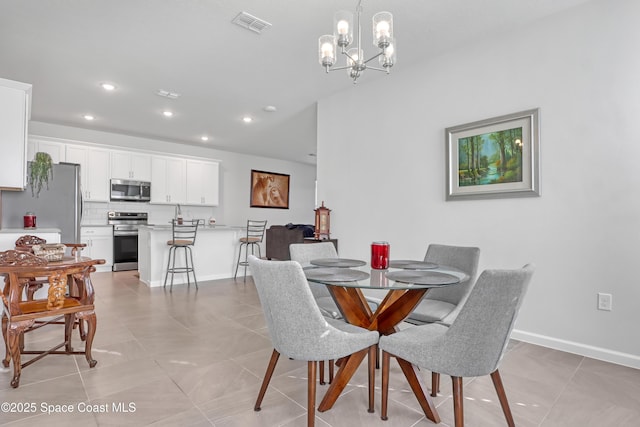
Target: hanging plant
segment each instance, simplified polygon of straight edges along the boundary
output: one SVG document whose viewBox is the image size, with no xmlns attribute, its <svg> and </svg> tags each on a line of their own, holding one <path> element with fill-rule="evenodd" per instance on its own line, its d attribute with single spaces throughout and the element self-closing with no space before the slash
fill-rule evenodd
<svg viewBox="0 0 640 427">
<path fill-rule="evenodd" d="M 51 157 L 48 153 L 42 152 L 35 153 L 34 160 L 29 165 L 28 183 L 31 189 L 32 195 L 34 197 L 38 197 L 44 185 L 48 188 L 49 180 L 53 178 L 53 170 Z"/>
</svg>

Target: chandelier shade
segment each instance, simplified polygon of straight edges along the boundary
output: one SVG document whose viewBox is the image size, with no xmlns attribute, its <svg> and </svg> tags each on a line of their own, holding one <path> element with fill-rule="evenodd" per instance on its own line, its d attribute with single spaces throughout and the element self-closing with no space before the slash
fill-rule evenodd
<svg viewBox="0 0 640 427">
<path fill-rule="evenodd" d="M 393 37 L 393 18 L 391 13 L 387 12 L 379 12 L 374 15 L 372 19 L 373 23 L 372 27 L 373 29 L 373 45 L 380 48 L 384 48 L 388 46 Z"/>
<path fill-rule="evenodd" d="M 333 35 L 324 35 L 319 38 L 318 48 L 319 56 L 319 62 L 327 72 L 338 70 L 346 70 L 355 84 L 363 71 L 369 69 L 389 73 L 391 67 L 395 64 L 397 47 L 393 34 L 393 17 L 391 13 L 385 11 L 376 13 L 372 19 L 372 44 L 380 50 L 373 56 L 365 60 L 364 52 L 362 46 L 362 30 L 361 26 L 362 0 L 358 0 L 356 10 L 354 27 L 354 14 L 349 11 L 342 10 L 335 13 L 333 25 Z M 345 66 L 336 66 L 339 47 L 341 55 L 345 56 Z M 377 58 L 381 69 L 367 64 Z"/>
<path fill-rule="evenodd" d="M 319 38 L 319 61 L 321 65 L 326 67 L 330 67 L 334 65 L 336 60 L 336 38 L 332 35 L 324 35 Z"/>
</svg>

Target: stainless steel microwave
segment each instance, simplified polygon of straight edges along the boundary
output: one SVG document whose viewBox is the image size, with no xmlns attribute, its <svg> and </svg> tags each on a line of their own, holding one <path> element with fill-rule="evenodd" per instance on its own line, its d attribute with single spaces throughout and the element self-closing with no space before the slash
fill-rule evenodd
<svg viewBox="0 0 640 427">
<path fill-rule="evenodd" d="M 151 183 L 144 181 L 138 181 L 115 179 L 111 179 L 110 184 L 110 201 L 123 201 L 146 202 L 150 201 L 150 191 Z"/>
</svg>

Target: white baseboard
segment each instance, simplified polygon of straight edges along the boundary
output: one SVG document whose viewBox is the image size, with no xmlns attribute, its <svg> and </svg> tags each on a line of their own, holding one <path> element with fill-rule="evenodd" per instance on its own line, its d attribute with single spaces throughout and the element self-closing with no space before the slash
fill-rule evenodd
<svg viewBox="0 0 640 427">
<path fill-rule="evenodd" d="M 551 348 L 600 360 L 630 367 L 640 369 L 640 356 L 626 353 L 624 353 L 571 341 L 563 340 L 547 336 L 514 329 L 511 334 L 511 338 L 521 341 L 546 347 Z"/>
</svg>

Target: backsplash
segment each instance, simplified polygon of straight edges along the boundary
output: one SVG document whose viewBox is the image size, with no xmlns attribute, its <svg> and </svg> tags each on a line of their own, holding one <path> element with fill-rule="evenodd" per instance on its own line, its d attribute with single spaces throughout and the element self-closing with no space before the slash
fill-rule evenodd
<svg viewBox="0 0 640 427">
<path fill-rule="evenodd" d="M 110 211 L 133 212 L 148 212 L 148 224 L 167 224 L 170 220 L 174 218 L 176 205 L 158 205 L 146 203 L 126 202 L 113 202 L 107 203 L 89 202 L 85 202 L 83 209 L 82 225 L 102 225 L 107 223 L 107 213 Z M 204 219 L 206 223 L 210 217 L 216 218 L 215 213 L 216 207 L 185 206 L 181 205 L 182 215 L 184 219 Z"/>
</svg>

